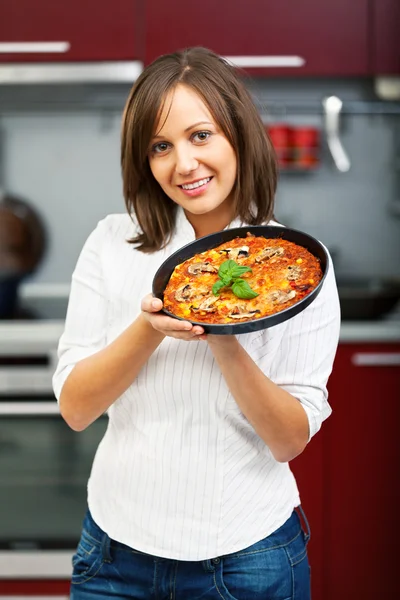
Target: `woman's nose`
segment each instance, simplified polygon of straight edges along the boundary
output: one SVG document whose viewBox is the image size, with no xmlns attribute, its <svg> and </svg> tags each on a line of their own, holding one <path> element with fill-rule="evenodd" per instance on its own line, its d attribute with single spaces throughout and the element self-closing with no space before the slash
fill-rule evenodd
<svg viewBox="0 0 400 600">
<path fill-rule="evenodd" d="M 181 175 L 185 175 L 195 170 L 198 166 L 198 162 L 191 148 L 185 145 L 185 147 L 177 148 L 176 151 L 176 162 L 175 169 L 177 173 Z"/>
</svg>

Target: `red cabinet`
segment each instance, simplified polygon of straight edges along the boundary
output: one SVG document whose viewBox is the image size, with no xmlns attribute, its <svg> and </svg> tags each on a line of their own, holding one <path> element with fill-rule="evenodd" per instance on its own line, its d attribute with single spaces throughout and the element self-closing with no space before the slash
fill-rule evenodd
<svg viewBox="0 0 400 600">
<path fill-rule="evenodd" d="M 51 581 L 35 580 L 25 580 L 21 581 L 3 580 L 0 579 L 0 599 L 4 596 L 8 597 L 18 595 L 19 598 L 23 597 L 28 598 L 32 597 L 32 600 L 38 596 L 42 597 L 51 595 L 51 599 L 59 598 L 59 600 L 67 600 L 69 596 L 70 585 L 70 581 L 59 581 L 55 580 Z"/>
<path fill-rule="evenodd" d="M 400 44 L 399 39 L 400 17 L 400 4 L 399 0 L 374 0 L 372 7 L 372 35 L 373 37 L 371 46 L 372 50 L 372 69 L 374 74 L 382 75 L 391 74 L 400 74 Z"/>
<path fill-rule="evenodd" d="M 336 359 L 333 373 L 329 382 L 330 397 L 333 413 L 324 426 L 326 449 L 324 461 L 326 476 L 324 480 L 324 574 L 326 585 L 324 592 L 324 600 L 341 600 L 394 598 L 398 595 L 397 584 L 397 540 L 400 532 L 398 510 L 400 498 L 398 480 L 400 465 L 399 425 L 400 421 L 400 344 L 341 344 Z"/>
<path fill-rule="evenodd" d="M 65 2 L 53 0 L 3 0 L 0 4 L 0 62 L 60 62 L 83 61 L 111 61 L 132 60 L 139 55 L 138 38 L 140 26 L 137 20 L 136 9 L 137 0 L 116 0 L 109 2 L 94 0 L 69 0 Z"/>
<path fill-rule="evenodd" d="M 264 63 L 273 65 L 275 61 L 291 64 L 298 66 L 275 68 L 260 67 L 252 70 L 252 74 L 315 75 L 363 75 L 368 73 L 368 0 L 304 0 L 298 3 L 291 0 L 240 0 L 233 2 L 216 2 L 212 0 L 204 0 L 200 3 L 189 3 L 185 0 L 145 0 L 146 24 L 145 62 L 149 63 L 158 56 L 188 46 L 200 45 L 208 47 L 224 56 L 241 56 L 241 66 L 252 65 L 251 57 L 263 57 Z"/>
<path fill-rule="evenodd" d="M 291 463 L 299 488 L 303 507 L 310 522 L 311 534 L 309 549 L 313 600 L 374 600 L 397 596 L 396 568 L 397 556 L 397 538 L 400 533 L 400 526 L 397 512 L 400 499 L 399 487 L 397 481 L 400 468 L 400 448 L 398 431 L 400 422 L 400 344 L 350 344 L 340 343 L 333 371 L 328 383 L 329 399 L 333 412 L 302 454 Z"/>
</svg>

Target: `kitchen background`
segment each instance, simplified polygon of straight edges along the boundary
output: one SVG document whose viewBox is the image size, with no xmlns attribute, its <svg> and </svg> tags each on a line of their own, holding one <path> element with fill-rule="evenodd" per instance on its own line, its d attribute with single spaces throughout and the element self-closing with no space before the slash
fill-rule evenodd
<svg viewBox="0 0 400 600">
<path fill-rule="evenodd" d="M 400 106 L 377 100 L 372 81 L 355 78 L 346 81 L 342 79 L 323 79 L 287 80 L 264 78 L 257 80 L 251 78 L 247 82 L 267 124 L 283 123 L 315 127 L 320 130 L 319 165 L 312 169 L 294 170 L 282 168 L 277 197 L 276 215 L 286 225 L 305 230 L 323 241 L 334 253 L 335 264 L 338 274 L 374 276 L 400 276 Z M 42 263 L 26 284 L 57 284 L 68 286 L 73 268 L 83 243 L 100 218 L 111 212 L 121 212 L 125 210 L 121 187 L 119 152 L 121 114 L 130 86 L 107 87 L 103 85 L 75 87 L 55 86 L 0 89 L 1 122 L 3 133 L 3 177 L 6 188 L 32 203 L 42 216 L 49 236 L 47 252 Z M 334 94 L 343 101 L 340 137 L 351 163 L 350 171 L 342 173 L 336 168 L 327 146 L 324 131 L 323 99 Z"/>
<path fill-rule="evenodd" d="M 132 84 L 144 66 L 161 54 L 190 45 L 205 45 L 228 57 L 241 71 L 275 144 L 281 165 L 275 216 L 286 225 L 306 231 L 324 242 L 333 255 L 342 307 L 340 343 L 329 387 L 333 414 L 303 454 L 292 463 L 313 534 L 309 549 L 312 571 L 313 600 L 372 600 L 395 596 L 397 589 L 394 541 L 400 532 L 395 516 L 400 498 L 393 479 L 400 466 L 398 436 L 400 380 L 400 50 L 398 39 L 400 8 L 399 0 L 234 0 L 203 0 L 201 7 L 186 0 L 86 0 L 83 4 L 75 0 L 2 0 L 0 7 L 0 188 L 24 201 L 38 213 L 46 234 L 45 252 L 33 272 L 17 276 L 18 304 L 5 310 L 6 287 L 1 284 L 10 280 L 9 257 L 18 245 L 9 244 L 25 211 L 14 207 L 12 212 L 0 193 L 0 597 L 68 597 L 71 558 L 78 536 L 86 499 L 86 483 L 95 450 L 107 424 L 106 416 L 81 433 L 72 432 L 60 418 L 51 387 L 57 341 L 62 331 L 72 271 L 86 237 L 106 214 L 124 211 L 119 160 L 121 112 Z"/>
</svg>

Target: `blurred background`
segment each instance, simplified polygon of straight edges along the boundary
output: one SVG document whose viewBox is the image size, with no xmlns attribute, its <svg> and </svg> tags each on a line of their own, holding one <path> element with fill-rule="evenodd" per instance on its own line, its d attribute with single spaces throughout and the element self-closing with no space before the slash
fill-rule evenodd
<svg viewBox="0 0 400 600">
<path fill-rule="evenodd" d="M 161 54 L 194 45 L 209 47 L 236 65 L 256 103 L 278 154 L 280 172 L 275 215 L 285 225 L 306 231 L 321 240 L 332 253 L 339 289 L 342 312 L 341 342 L 329 387 L 334 414 L 307 450 L 293 465 L 313 533 L 310 544 L 314 600 L 376 599 L 394 595 L 394 565 L 389 554 L 398 495 L 394 489 L 393 474 L 400 468 L 397 436 L 400 390 L 400 105 L 400 2 L 396 0 L 229 0 L 195 2 L 156 0 L 1 0 L 0 8 L 0 489 L 0 594 L 67 596 L 71 554 L 78 537 L 85 504 L 86 482 L 93 454 L 106 426 L 106 416 L 80 435 L 73 432 L 61 421 L 50 386 L 58 338 L 62 332 L 72 272 L 84 241 L 100 219 L 111 212 L 124 212 L 119 157 L 121 113 L 131 86 L 144 67 Z"/>
</svg>

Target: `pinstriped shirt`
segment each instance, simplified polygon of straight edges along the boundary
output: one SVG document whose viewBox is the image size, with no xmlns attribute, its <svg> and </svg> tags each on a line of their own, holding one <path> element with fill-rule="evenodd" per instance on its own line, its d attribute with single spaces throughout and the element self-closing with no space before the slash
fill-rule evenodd
<svg viewBox="0 0 400 600">
<path fill-rule="evenodd" d="M 88 484 L 88 504 L 95 521 L 110 537 L 138 550 L 158 556 L 183 560 L 203 560 L 240 550 L 264 538 L 282 525 L 300 502 L 299 492 L 289 464 L 277 462 L 268 448 L 256 433 L 236 403 L 206 342 L 187 342 L 166 337 L 148 360 L 133 383 L 108 410 L 108 428 L 96 452 Z M 110 215 L 100 222 L 85 243 L 74 271 L 64 332 L 59 343 L 57 368 L 53 378 L 54 393 L 59 400 L 63 384 L 77 362 L 107 346 L 139 315 L 141 298 L 151 291 L 152 279 L 158 267 L 171 253 L 195 239 L 194 229 L 179 208 L 175 232 L 167 248 L 152 254 L 143 254 L 125 241 L 135 233 L 135 227 L 128 215 Z M 297 398 L 308 415 L 310 439 L 332 411 L 328 403 L 326 384 L 331 371 L 339 337 L 340 311 L 332 261 L 321 292 L 311 305 L 290 320 L 266 330 L 238 335 L 237 339 L 266 376 Z M 238 219 L 230 227 L 244 225 Z"/>
</svg>

